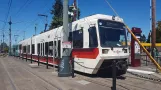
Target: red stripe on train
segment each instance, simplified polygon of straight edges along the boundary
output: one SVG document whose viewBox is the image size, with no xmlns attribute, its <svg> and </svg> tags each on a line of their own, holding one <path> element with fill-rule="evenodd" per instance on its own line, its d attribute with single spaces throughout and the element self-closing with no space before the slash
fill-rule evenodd
<svg viewBox="0 0 161 90">
<path fill-rule="evenodd" d="M 72 52 L 72 57 L 83 58 L 92 59 L 96 59 L 99 53 L 99 52 L 98 48 L 90 48 L 86 49 L 73 49 Z"/>
</svg>

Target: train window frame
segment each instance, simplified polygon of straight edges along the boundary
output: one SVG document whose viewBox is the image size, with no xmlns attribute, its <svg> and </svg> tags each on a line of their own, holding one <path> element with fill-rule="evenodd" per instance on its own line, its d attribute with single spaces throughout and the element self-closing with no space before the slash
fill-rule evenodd
<svg viewBox="0 0 161 90">
<path fill-rule="evenodd" d="M 49 43 L 47 42 L 45 42 L 45 55 L 48 55 L 49 49 Z"/>
<path fill-rule="evenodd" d="M 54 57 L 58 56 L 57 55 L 57 53 L 55 53 L 57 50 L 56 49 L 55 47 L 54 50 L 54 52 L 53 51 L 54 54 Z M 54 46 L 54 47 L 58 46 L 56 45 L 56 41 L 55 40 L 53 44 Z"/>
<path fill-rule="evenodd" d="M 43 47 L 42 49 L 43 46 L 41 42 L 40 47 L 40 54 L 42 57 L 43 53 Z"/>
<path fill-rule="evenodd" d="M 53 41 L 50 41 L 48 45 L 49 45 L 49 51 L 48 52 L 49 56 L 53 56 L 53 49 L 54 45 L 53 47 Z M 52 47 L 51 48 L 51 46 L 52 46 Z"/>
<path fill-rule="evenodd" d="M 23 46 L 23 53 L 26 53 L 26 46 Z"/>
<path fill-rule="evenodd" d="M 95 26 L 92 26 L 94 27 L 90 27 L 88 30 L 89 36 L 89 47 L 93 48 L 98 47 L 98 40 L 97 36 L 98 38 L 97 34 L 97 30 Z M 91 33 L 93 34 L 90 34 Z M 93 41 L 92 42 L 92 40 L 93 40 Z M 93 43 L 93 44 L 92 45 L 92 43 Z"/>
<path fill-rule="evenodd" d="M 22 44 L 19 44 L 19 50 L 23 49 L 22 48 Z"/>
<path fill-rule="evenodd" d="M 31 50 L 33 55 L 34 53 L 35 55 L 35 44 L 32 44 Z"/>
<path fill-rule="evenodd" d="M 83 41 L 84 37 L 83 39 L 84 34 L 83 33 L 83 29 L 81 29 L 79 30 L 73 31 L 72 34 L 73 48 L 83 48 Z"/>
<path fill-rule="evenodd" d="M 61 40 L 58 40 L 58 57 L 61 58 Z"/>
<path fill-rule="evenodd" d="M 40 54 L 40 43 L 38 43 L 37 46 L 37 54 L 41 55 Z"/>
<path fill-rule="evenodd" d="M 26 50 L 28 50 L 25 52 L 29 54 L 30 52 L 30 45 L 27 45 L 26 49 L 27 48 Z"/>
</svg>

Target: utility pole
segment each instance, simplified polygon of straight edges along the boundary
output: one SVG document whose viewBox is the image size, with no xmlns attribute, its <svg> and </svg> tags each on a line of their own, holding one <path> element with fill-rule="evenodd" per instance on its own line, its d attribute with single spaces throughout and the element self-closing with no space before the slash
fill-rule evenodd
<svg viewBox="0 0 161 90">
<path fill-rule="evenodd" d="M 44 32 L 45 32 L 48 25 L 47 17 L 49 16 L 42 14 L 38 14 L 38 16 L 42 16 L 46 18 L 46 20 Z"/>
<path fill-rule="evenodd" d="M 152 0 L 152 38 L 151 36 L 152 40 L 152 55 L 154 59 L 154 51 L 156 40 L 156 0 Z"/>
<path fill-rule="evenodd" d="M 4 51 L 4 39 L 5 35 L 4 34 L 4 29 L 3 31 L 3 35 L 2 36 L 3 40 L 2 47 L 2 51 Z"/>
<path fill-rule="evenodd" d="M 11 55 L 11 27 L 12 23 L 11 18 L 10 16 L 10 21 L 8 22 L 10 27 L 9 28 L 9 55 Z"/>
<path fill-rule="evenodd" d="M 64 0 L 63 3 L 63 39 L 62 40 L 63 44 L 62 42 L 63 46 L 63 52 L 61 60 L 59 67 L 58 74 L 59 77 L 66 77 L 71 76 L 70 65 L 69 63 L 70 61 L 71 47 L 67 48 L 69 47 L 64 47 L 66 46 L 65 43 L 67 41 L 68 41 L 69 34 L 68 21 L 68 0 Z"/>
<path fill-rule="evenodd" d="M 78 14 L 78 10 L 76 0 L 74 0 L 74 20 L 72 21 L 76 21 L 78 15 L 76 14 Z"/>
</svg>

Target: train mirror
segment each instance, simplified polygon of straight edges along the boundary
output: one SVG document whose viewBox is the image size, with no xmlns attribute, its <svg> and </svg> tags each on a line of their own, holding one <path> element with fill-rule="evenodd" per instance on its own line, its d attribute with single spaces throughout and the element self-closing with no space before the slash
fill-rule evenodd
<svg viewBox="0 0 161 90">
<path fill-rule="evenodd" d="M 127 38 L 129 36 L 129 32 L 127 32 Z"/>
</svg>

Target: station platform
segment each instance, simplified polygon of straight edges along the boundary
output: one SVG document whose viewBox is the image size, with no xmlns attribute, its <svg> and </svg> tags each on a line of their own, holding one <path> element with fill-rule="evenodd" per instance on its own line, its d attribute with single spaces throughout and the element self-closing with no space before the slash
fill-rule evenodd
<svg viewBox="0 0 161 90">
<path fill-rule="evenodd" d="M 37 62 L 31 64 L 30 60 L 29 59 L 26 63 L 26 60 L 23 60 L 16 57 L 2 57 L 4 58 L 0 58 L 0 72 L 2 73 L 0 76 L 0 84 L 1 90 L 111 90 L 112 82 L 112 78 L 104 77 L 89 77 L 77 74 L 76 72 L 75 76 L 76 74 L 75 78 L 69 77 L 58 77 L 58 73 L 57 73 L 56 69 L 50 66 L 49 69 L 46 69 L 46 65 L 42 64 L 39 65 L 41 66 L 37 66 Z M 160 90 L 161 86 L 161 82 L 150 81 L 145 79 L 140 78 L 127 73 L 122 77 L 118 77 L 117 82 L 117 90 Z"/>
<path fill-rule="evenodd" d="M 0 65 L 1 67 L 4 66 L 3 68 L 5 68 L 4 72 L 9 72 L 5 74 L 7 75 L 8 73 L 8 77 L 4 76 L 7 78 L 9 78 L 12 80 L 6 80 L 9 82 L 13 83 L 13 85 L 4 85 L 7 83 L 0 83 L 1 84 L 0 86 L 5 88 L 2 89 L 1 87 L 1 90 L 8 90 L 7 88 L 11 87 L 10 88 L 9 90 L 13 90 L 14 87 L 15 89 L 14 90 L 111 90 L 110 87 L 103 87 L 99 85 L 92 83 L 82 79 L 69 77 L 58 77 L 58 74 L 56 70 L 55 69 L 55 73 L 53 67 L 49 67 L 49 69 L 46 69 L 46 66 L 42 64 L 41 63 L 39 67 L 34 66 L 33 67 L 28 59 L 27 63 L 26 60 L 19 59 L 14 57 L 7 57 L 3 58 L 0 58 L 0 63 L 3 65 Z M 1 75 L 0 78 L 2 78 Z M 4 87 L 5 86 L 7 87 Z"/>
</svg>

